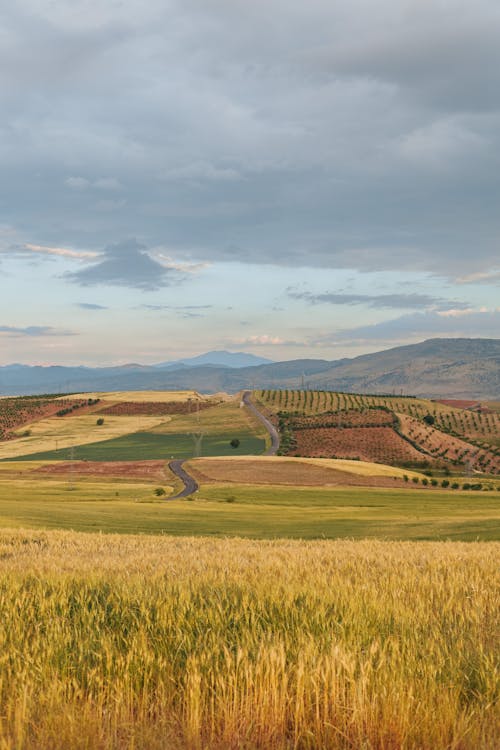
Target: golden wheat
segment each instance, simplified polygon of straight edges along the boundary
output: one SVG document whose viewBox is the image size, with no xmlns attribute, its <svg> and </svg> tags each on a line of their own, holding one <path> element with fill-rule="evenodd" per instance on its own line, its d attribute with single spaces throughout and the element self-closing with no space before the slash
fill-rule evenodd
<svg viewBox="0 0 500 750">
<path fill-rule="evenodd" d="M 289 748 L 463 750 L 498 747 L 498 641 L 499 545 L 494 543 L 399 543 L 371 541 L 270 542 L 184 538 L 89 535 L 66 532 L 0 532 L 0 749 L 110 748 Z"/>
</svg>

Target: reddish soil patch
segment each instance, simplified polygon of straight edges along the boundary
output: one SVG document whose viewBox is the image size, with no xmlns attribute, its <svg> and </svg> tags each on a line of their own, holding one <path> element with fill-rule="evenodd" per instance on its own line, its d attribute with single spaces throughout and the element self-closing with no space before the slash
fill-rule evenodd
<svg viewBox="0 0 500 750">
<path fill-rule="evenodd" d="M 19 398 L 12 398 L 0 399 L 0 440 L 6 440 L 17 437 L 11 433 L 33 422 L 49 417 L 54 416 L 60 411 L 74 408 L 67 416 L 84 413 L 92 408 L 88 406 L 86 401 L 71 399 L 56 400 L 52 399 Z"/>
<path fill-rule="evenodd" d="M 360 428 L 348 427 L 346 428 L 325 428 L 298 430 L 294 433 L 296 444 L 292 454 L 308 457 L 323 457 L 356 458 L 364 461 L 391 464 L 426 460 L 426 456 L 416 449 L 399 435 L 390 427 L 372 427 Z"/>
<path fill-rule="evenodd" d="M 294 430 L 331 427 L 363 427 L 386 426 L 392 426 L 395 418 L 392 413 L 381 409 L 374 409 L 356 410 L 344 410 L 332 413 L 325 413 L 317 415 L 312 415 L 296 417 L 292 417 L 289 421 Z"/>
<path fill-rule="evenodd" d="M 477 401 L 466 400 L 448 399 L 436 399 L 436 403 L 438 403 L 452 407 L 460 409 L 481 409 L 481 404 Z"/>
<path fill-rule="evenodd" d="M 109 406 L 99 409 L 99 413 L 103 415 L 125 416 L 142 415 L 159 415 L 190 414 L 188 413 L 196 414 L 196 412 L 215 406 L 215 403 L 209 402 L 197 401 L 196 403 L 180 402 L 118 402 Z"/>
<path fill-rule="evenodd" d="M 486 447 L 476 446 L 461 439 L 445 433 L 409 416 L 399 415 L 402 432 L 408 436 L 436 458 L 458 463 L 465 466 L 470 465 L 475 468 L 493 473 L 500 473 L 500 457 L 492 447 L 486 444 Z"/>
<path fill-rule="evenodd" d="M 170 481 L 172 477 L 165 462 L 161 460 L 146 460 L 142 461 L 104 462 L 83 461 L 63 462 L 42 466 L 29 473 L 36 475 L 42 474 L 47 476 L 62 477 L 74 476 L 83 477 L 153 480 L 161 482 Z"/>
<path fill-rule="evenodd" d="M 330 468 L 299 462 L 267 462 L 252 461 L 244 460 L 240 461 L 208 460 L 198 459 L 188 465 L 189 472 L 199 481 L 203 483 L 225 482 L 232 483 L 264 485 L 307 486 L 363 486 L 392 487 L 409 486 L 401 479 L 395 480 L 391 477 L 362 476 Z"/>
</svg>

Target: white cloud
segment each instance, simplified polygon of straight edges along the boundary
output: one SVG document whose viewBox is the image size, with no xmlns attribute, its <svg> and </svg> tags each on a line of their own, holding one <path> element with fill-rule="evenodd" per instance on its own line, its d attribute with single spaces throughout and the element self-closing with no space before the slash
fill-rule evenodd
<svg viewBox="0 0 500 750">
<path fill-rule="evenodd" d="M 23 247 L 32 252 L 44 255 L 48 255 L 64 257 L 80 260 L 93 259 L 98 257 L 98 253 L 91 251 L 78 251 L 66 248 L 45 246 L 27 243 Z"/>
</svg>

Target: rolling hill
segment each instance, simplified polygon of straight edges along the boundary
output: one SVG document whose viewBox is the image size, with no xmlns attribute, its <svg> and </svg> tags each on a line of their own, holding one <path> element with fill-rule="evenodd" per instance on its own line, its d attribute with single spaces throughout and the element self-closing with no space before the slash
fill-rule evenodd
<svg viewBox="0 0 500 750">
<path fill-rule="evenodd" d="M 431 339 L 418 344 L 403 346 L 350 359 L 328 360 L 304 359 L 244 366 L 228 366 L 229 358 L 223 366 L 211 364 L 176 364 L 166 367 L 134 365 L 100 368 L 78 367 L 34 367 L 23 365 L 11 365 L 0 368 L 0 395 L 17 395 L 50 392 L 141 390 L 172 390 L 192 388 L 204 393 L 223 391 L 233 393 L 246 388 L 307 388 L 366 393 L 391 393 L 436 398 L 495 400 L 500 397 L 500 339 Z"/>
</svg>

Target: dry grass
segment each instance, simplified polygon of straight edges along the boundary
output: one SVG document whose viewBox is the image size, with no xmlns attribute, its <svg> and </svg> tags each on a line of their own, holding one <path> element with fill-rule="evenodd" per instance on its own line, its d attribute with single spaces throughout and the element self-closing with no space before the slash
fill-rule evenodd
<svg viewBox="0 0 500 750">
<path fill-rule="evenodd" d="M 170 417 L 150 416 L 138 415 L 129 417 L 125 416 L 116 417 L 106 416 L 102 425 L 96 425 L 97 414 L 90 414 L 65 418 L 54 417 L 38 421 L 26 427 L 32 433 L 28 436 L 0 443 L 0 460 L 58 449 L 104 441 L 138 431 L 152 429 L 163 422 L 168 421 Z"/>
<path fill-rule="evenodd" d="M 347 474 L 353 477 L 373 478 L 402 479 L 406 475 L 410 478 L 414 476 L 423 477 L 421 473 L 387 465 L 361 461 L 342 459 L 329 459 L 275 456 L 245 456 L 233 457 L 229 456 L 222 459 L 217 457 L 206 457 L 190 460 L 189 466 L 196 471 L 200 471 L 206 476 L 222 482 L 239 480 L 256 484 L 274 482 L 278 484 L 309 485 L 318 485 L 331 483 L 338 484 L 340 477 Z"/>
<path fill-rule="evenodd" d="M 0 533 L 0 746 L 2 750 L 25 749 L 239 748 L 365 750 L 492 750 L 498 747 L 498 646 L 499 544 L 350 542 L 258 542 L 193 538 L 125 537 L 17 531 Z"/>
<path fill-rule="evenodd" d="M 389 466 L 356 461 L 329 459 L 318 459 L 266 456 L 242 456 L 240 457 L 209 457 L 190 460 L 186 467 L 201 484 L 226 483 L 248 484 L 257 487 L 265 485 L 301 487 L 343 487 L 352 486 L 387 487 L 391 488 L 403 486 L 408 487 L 408 483 L 402 483 L 405 472 L 408 477 L 417 476 L 424 477 L 416 472 L 408 472 Z"/>
<path fill-rule="evenodd" d="M 129 391 L 107 392 L 99 392 L 76 394 L 72 394 L 71 398 L 75 399 L 82 398 L 98 398 L 102 401 L 123 402 L 131 401 L 136 402 L 165 402 L 186 401 L 190 400 L 199 401 L 205 400 L 210 397 L 203 396 L 196 391 L 192 390 L 181 390 L 179 391 Z"/>
</svg>

